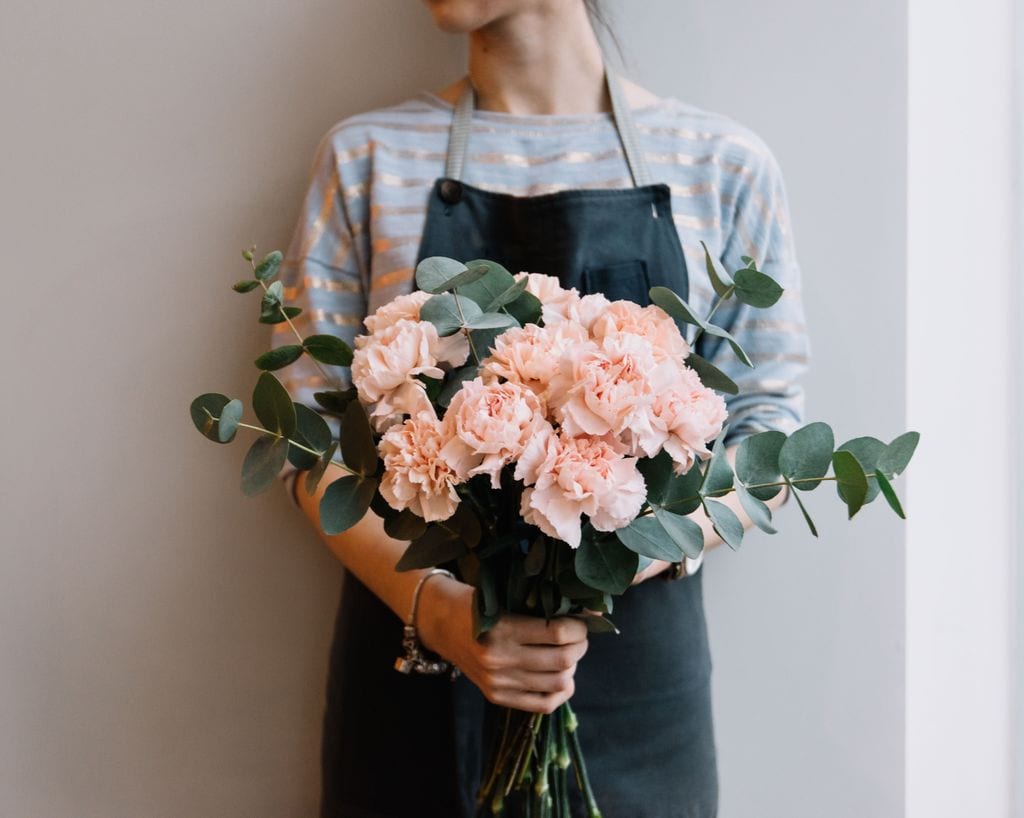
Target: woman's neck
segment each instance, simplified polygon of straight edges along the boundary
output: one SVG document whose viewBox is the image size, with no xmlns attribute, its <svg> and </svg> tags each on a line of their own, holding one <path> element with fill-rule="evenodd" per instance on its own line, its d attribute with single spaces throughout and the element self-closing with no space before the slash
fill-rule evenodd
<svg viewBox="0 0 1024 818">
<path fill-rule="evenodd" d="M 582 2 L 564 2 L 505 16 L 469 34 L 468 74 L 477 92 L 477 108 L 523 115 L 538 114 L 583 114 L 610 110 L 610 102 L 604 85 L 602 52 Z"/>
</svg>

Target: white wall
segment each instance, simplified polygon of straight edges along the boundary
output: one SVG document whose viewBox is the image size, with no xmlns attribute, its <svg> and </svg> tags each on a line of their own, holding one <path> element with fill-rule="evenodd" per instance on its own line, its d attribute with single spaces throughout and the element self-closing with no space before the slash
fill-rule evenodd
<svg viewBox="0 0 1024 818">
<path fill-rule="evenodd" d="M 216 448 L 196 434 L 185 414 L 189 399 L 206 389 L 245 394 L 251 386 L 249 362 L 262 349 L 249 303 L 226 288 L 241 270 L 238 249 L 255 241 L 269 249 L 288 240 L 316 139 L 342 116 L 447 84 L 462 72 L 462 51 L 432 28 L 420 5 L 405 0 L 133 3 L 117 0 L 58 6 L 12 0 L 0 28 L 0 103 L 5 125 L 0 181 L 8 308 L 3 327 L 14 378 L 0 393 L 0 437 L 7 457 L 0 508 L 5 523 L 0 555 L 0 812 L 5 818 L 300 817 L 314 813 L 321 690 L 339 577 L 337 566 L 281 494 L 249 502 L 236 489 L 241 447 Z M 778 156 L 787 181 L 815 360 L 807 385 L 809 417 L 832 421 L 841 438 L 868 433 L 890 438 L 905 429 L 907 26 L 904 2 L 622 0 L 614 4 L 633 76 L 654 90 L 728 113 L 760 132 Z M 751 535 L 742 553 L 714 553 L 705 567 L 714 653 L 724 818 L 885 818 L 904 814 L 904 524 L 875 506 L 847 524 L 835 497 L 810 496 L 824 536 L 813 541 L 792 508 L 784 509 L 780 536 Z M 915 526 L 928 510 L 916 489 L 907 502 Z"/>
<path fill-rule="evenodd" d="M 911 484 L 910 505 L 930 513 L 915 515 L 908 524 L 907 818 L 952 818 L 968 815 L 1008 817 L 1011 811 L 1011 659 L 1016 550 L 1021 540 L 1015 517 L 1020 491 L 1020 381 L 1019 281 L 1020 191 L 1015 189 L 1021 147 L 1013 142 L 1013 68 L 1014 4 L 1009 0 L 988 0 L 967 6 L 954 0 L 910 0 L 908 298 L 909 416 L 925 440 Z"/>
</svg>

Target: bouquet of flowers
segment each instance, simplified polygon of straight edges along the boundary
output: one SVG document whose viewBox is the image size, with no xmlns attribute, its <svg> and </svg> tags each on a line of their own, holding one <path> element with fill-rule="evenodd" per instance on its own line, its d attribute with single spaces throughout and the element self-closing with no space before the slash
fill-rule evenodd
<svg viewBox="0 0 1024 818">
<path fill-rule="evenodd" d="M 242 402 L 217 393 L 202 394 L 192 402 L 191 415 L 200 433 L 225 444 L 243 427 L 259 433 L 243 463 L 242 490 L 253 495 L 271 486 L 287 460 L 307 471 L 304 490 L 312 494 L 339 450 L 346 475 L 328 485 L 320 505 L 321 526 L 327 535 L 345 531 L 373 508 L 392 537 L 410 542 L 396 570 L 446 566 L 475 588 L 475 630 L 478 636 L 496 623 L 503 612 L 584 618 L 592 631 L 611 631 L 614 597 L 626 591 L 638 570 L 654 558 L 673 562 L 702 553 L 704 532 L 688 515 L 702 508 L 725 543 L 739 548 L 745 528 L 730 507 L 717 499 L 733 491 L 755 526 L 775 534 L 767 501 L 788 486 L 813 534 L 818 534 L 799 493 L 833 482 L 851 517 L 880 493 L 899 516 L 904 514 L 891 480 L 907 467 L 919 437 L 911 431 L 887 443 L 872 437 L 857 437 L 837 447 L 829 424 L 813 422 L 789 434 L 768 430 L 742 440 L 733 469 L 724 454 L 727 411 L 721 392 L 736 393 L 736 383 L 692 350 L 702 332 L 723 338 L 748 367 L 751 361 L 733 337 L 710 320 L 720 303 L 732 297 L 760 309 L 776 303 L 783 290 L 750 259 L 732 275 L 720 269 L 705 246 L 706 268 L 718 299 L 705 318 L 697 315 L 679 295 L 666 287 L 652 287 L 648 306 L 565 289 L 555 277 L 531 273 L 512 274 L 494 261 L 427 258 L 416 269 L 417 290 L 396 299 L 369 316 L 353 350 L 333 335 L 301 336 L 260 356 L 252 407 L 261 425 L 242 424 Z M 572 708 L 568 702 L 549 715 L 506 710 L 478 794 L 479 815 L 498 815 L 512 792 L 535 814 L 568 818 L 570 773 L 574 776 L 592 817 L 600 815 L 586 773 Z M 307 355 L 320 364 L 351 367 L 351 384 L 315 394 L 322 411 L 341 417 L 338 441 L 320 412 L 295 401 L 272 373 Z M 261 291 L 261 323 L 290 323 L 298 308 L 283 304 L 277 251 L 257 262 L 248 250 L 253 276 L 234 285 L 237 292 Z"/>
</svg>

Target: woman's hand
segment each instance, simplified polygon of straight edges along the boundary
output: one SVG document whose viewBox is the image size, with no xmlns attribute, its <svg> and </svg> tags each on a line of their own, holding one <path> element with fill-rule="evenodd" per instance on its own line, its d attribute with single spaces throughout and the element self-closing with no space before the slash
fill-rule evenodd
<svg viewBox="0 0 1024 818">
<path fill-rule="evenodd" d="M 586 625 L 577 618 L 559 617 L 547 622 L 542 618 L 512 614 L 503 614 L 497 624 L 478 639 L 473 637 L 473 590 L 471 586 L 445 577 L 434 577 L 423 586 L 417 618 L 421 639 L 424 645 L 455 664 L 483 693 L 488 700 L 497 705 L 538 713 L 551 713 L 573 695 L 575 667 L 588 648 Z"/>
</svg>

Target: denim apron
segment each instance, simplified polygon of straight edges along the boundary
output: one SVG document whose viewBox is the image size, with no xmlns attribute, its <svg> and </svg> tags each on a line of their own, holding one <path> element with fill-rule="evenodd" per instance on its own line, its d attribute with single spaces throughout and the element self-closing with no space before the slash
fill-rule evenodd
<svg viewBox="0 0 1024 818">
<path fill-rule="evenodd" d="M 710 698 L 711 666 L 702 594 L 702 571 L 675 583 L 656 576 L 618 598 L 611 616 L 622 633 L 591 635 L 587 652 L 577 667 L 572 704 L 579 717 L 579 734 L 592 785 L 604 818 L 713 818 L 717 813 L 718 784 Z M 352 575 L 347 573 L 332 646 L 324 726 L 322 818 L 472 818 L 475 795 L 496 710 L 466 677 L 403 675 L 392 669 L 402 637 L 402 622 Z M 524 271 L 556 275 L 564 286 L 647 305 L 649 287 L 664 284 L 686 298 L 689 280 L 666 183 L 651 183 L 632 118 L 615 75 L 607 66 L 605 72 L 615 122 L 634 184 L 624 189 L 578 189 L 525 197 L 487 191 L 462 182 L 475 100 L 469 83 L 453 114 L 445 172 L 433 185 L 417 260 L 440 255 L 466 261 L 480 257 L 497 261 L 514 273 Z M 574 815 L 585 816 L 581 799 L 574 793 Z"/>
</svg>

